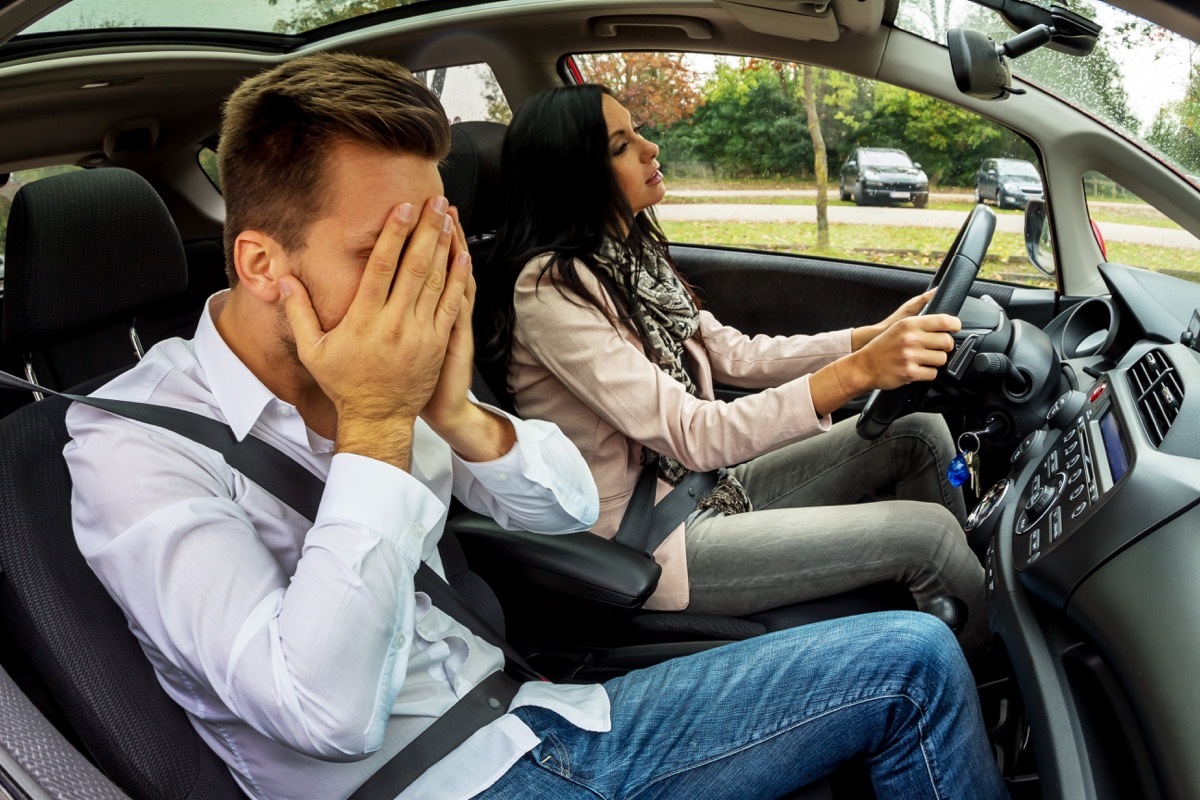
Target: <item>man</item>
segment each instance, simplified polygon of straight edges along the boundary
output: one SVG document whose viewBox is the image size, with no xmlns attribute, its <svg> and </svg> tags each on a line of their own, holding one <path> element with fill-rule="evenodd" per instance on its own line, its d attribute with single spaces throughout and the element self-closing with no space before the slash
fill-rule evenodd
<svg viewBox="0 0 1200 800">
<path fill-rule="evenodd" d="M 76 537 L 82 552 L 127 615 L 162 683 L 252 798 L 344 798 L 487 676 L 503 667 L 503 656 L 416 591 L 412 579 L 421 559 L 440 570 L 437 549 L 451 493 L 507 526 L 551 533 L 586 529 L 598 515 L 596 489 L 576 449 L 550 424 L 514 419 L 469 399 L 474 288 L 464 236 L 442 194 L 436 164 L 448 149 L 448 122 L 435 96 L 402 67 L 383 60 L 328 54 L 297 59 L 244 82 L 227 102 L 220 144 L 230 290 L 210 299 L 193 341 L 165 341 L 100 394 L 185 408 L 226 421 L 240 438 L 253 432 L 327 480 L 319 514 L 312 525 L 206 450 L 170 434 L 78 405 L 68 415 Z M 883 796 L 998 797 L 1004 791 L 986 745 L 969 674 L 950 632 L 930 616 L 895 613 L 812 626 L 640 671 L 598 687 L 525 683 L 501 718 L 482 728 L 398 795 L 404 798 L 529 797 L 608 796 L 750 796 L 774 797 L 820 776 L 845 759 L 866 754 Z"/>
</svg>

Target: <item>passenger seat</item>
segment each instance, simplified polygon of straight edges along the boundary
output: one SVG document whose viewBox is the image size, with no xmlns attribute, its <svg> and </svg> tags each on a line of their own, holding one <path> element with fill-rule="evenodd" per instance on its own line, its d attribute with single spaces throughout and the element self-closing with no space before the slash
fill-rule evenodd
<svg viewBox="0 0 1200 800">
<path fill-rule="evenodd" d="M 3 306 L 3 341 L 6 351 L 20 359 L 27 379 L 60 391 L 134 363 L 151 343 L 141 341 L 135 324 L 136 316 L 184 293 L 189 280 L 183 246 L 166 206 L 144 178 L 126 169 L 108 168 L 80 171 L 49 177 L 22 187 L 14 199 L 9 221 Z"/>
</svg>

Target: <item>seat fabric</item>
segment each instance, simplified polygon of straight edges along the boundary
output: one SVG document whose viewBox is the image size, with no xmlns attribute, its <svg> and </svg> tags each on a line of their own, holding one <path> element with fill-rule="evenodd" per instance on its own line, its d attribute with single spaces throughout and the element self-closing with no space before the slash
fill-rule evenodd
<svg viewBox="0 0 1200 800">
<path fill-rule="evenodd" d="M 188 279 L 184 249 L 167 208 L 152 187 L 137 174 L 119 167 L 77 171 L 50 177 L 23 186 L 15 196 L 9 220 L 3 313 L 3 338 L 6 351 L 29 356 L 41 384 L 61 390 L 137 361 L 128 329 L 136 315 L 184 292 Z"/>
</svg>

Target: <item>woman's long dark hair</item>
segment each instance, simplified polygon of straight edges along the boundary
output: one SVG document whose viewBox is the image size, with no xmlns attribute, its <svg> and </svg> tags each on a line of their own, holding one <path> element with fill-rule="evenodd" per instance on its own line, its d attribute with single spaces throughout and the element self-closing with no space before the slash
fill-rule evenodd
<svg viewBox="0 0 1200 800">
<path fill-rule="evenodd" d="M 597 83 L 551 88 L 529 99 L 510 125 L 503 145 L 502 176 L 505 216 L 498 233 L 487 286 L 481 286 L 480 296 L 495 305 L 491 317 L 493 335 L 484 338 L 481 356 L 506 368 L 509 359 L 514 319 L 514 289 L 518 276 L 530 260 L 547 252 L 553 255 L 539 275 L 539 279 L 555 268 L 555 286 L 561 293 L 567 290 L 610 315 L 601 300 L 584 287 L 576 265 L 581 262 L 597 277 L 617 305 L 617 318 L 611 321 L 629 324 L 637 301 L 595 267 L 595 256 L 607 233 L 628 229 L 625 245 L 640 257 L 655 252 L 668 259 L 667 241 L 650 209 L 634 215 L 613 174 L 607 126 L 603 113 L 603 95 L 613 93 Z"/>
</svg>

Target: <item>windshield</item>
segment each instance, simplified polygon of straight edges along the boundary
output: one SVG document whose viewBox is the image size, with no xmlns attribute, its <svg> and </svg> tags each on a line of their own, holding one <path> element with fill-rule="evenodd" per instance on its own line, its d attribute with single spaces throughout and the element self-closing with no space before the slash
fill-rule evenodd
<svg viewBox="0 0 1200 800">
<path fill-rule="evenodd" d="M 1035 179 L 1040 179 L 1038 171 L 1030 162 L 1019 160 L 999 160 L 997 163 L 997 169 L 1000 174 L 1008 176 Z"/>
<path fill-rule="evenodd" d="M 1069 0 L 1070 9 L 1100 23 L 1104 28 L 1093 52 L 1088 57 L 1075 57 L 1043 48 L 1010 61 L 1013 73 L 1063 98 L 1120 131 L 1186 175 L 1200 174 L 1200 74 L 1193 65 L 1197 44 L 1154 24 L 1096 0 Z M 979 30 L 1000 43 L 1014 35 L 997 13 L 967 0 L 902 0 L 896 19 L 897 27 L 944 45 L 948 28 L 963 27 Z M 1034 4 L 1049 7 L 1050 3 L 1038 1 Z"/>
<path fill-rule="evenodd" d="M 860 155 L 860 162 L 862 166 L 881 167 L 912 167 L 912 162 L 905 153 L 893 151 L 883 151 L 861 150 Z"/>
</svg>

